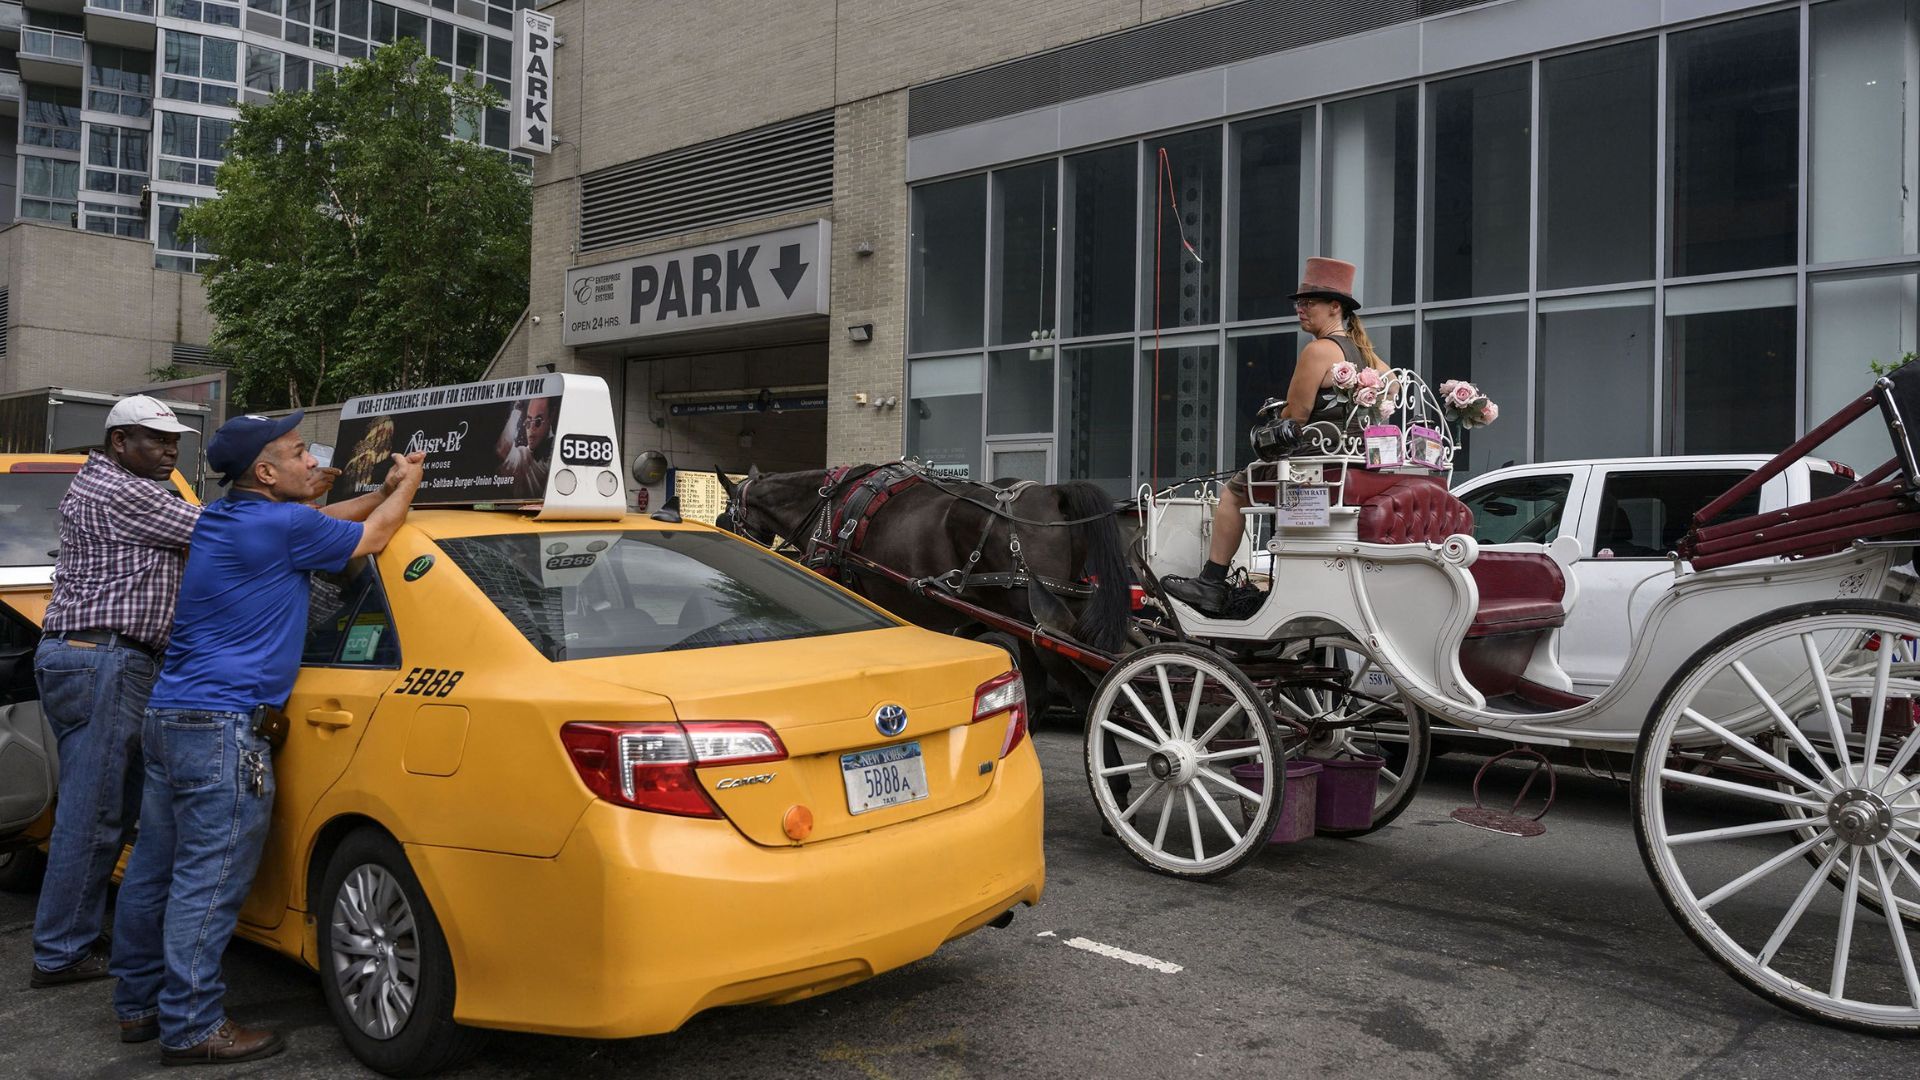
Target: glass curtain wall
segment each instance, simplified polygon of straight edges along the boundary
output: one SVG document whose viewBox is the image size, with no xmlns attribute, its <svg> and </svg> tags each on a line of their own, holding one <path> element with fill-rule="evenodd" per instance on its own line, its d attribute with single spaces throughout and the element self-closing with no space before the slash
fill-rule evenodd
<svg viewBox="0 0 1920 1080">
<path fill-rule="evenodd" d="M 1775 451 L 1862 390 L 1872 362 L 1891 363 L 1915 349 L 1920 312 L 1920 128 L 1920 0 L 1812 0 L 1772 10 L 1289 108 L 916 185 L 911 208 L 908 453 L 978 470 L 996 443 L 1012 454 L 1047 446 L 1053 479 L 1090 479 L 1116 494 L 1243 465 L 1255 409 L 1284 392 L 1302 345 L 1290 298 L 1305 257 L 1319 253 L 1356 262 L 1368 333 L 1389 364 L 1478 383 L 1502 406 L 1498 423 L 1466 434 L 1458 468 L 1465 475 L 1511 463 L 1596 456 Z M 1829 443 L 1827 455 L 1869 468 L 1884 458 L 1884 435 L 1864 424 Z"/>
</svg>

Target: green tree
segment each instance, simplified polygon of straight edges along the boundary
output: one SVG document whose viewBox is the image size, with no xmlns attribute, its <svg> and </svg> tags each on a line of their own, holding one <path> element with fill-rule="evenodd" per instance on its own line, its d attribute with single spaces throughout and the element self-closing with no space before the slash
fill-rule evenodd
<svg viewBox="0 0 1920 1080">
<path fill-rule="evenodd" d="M 206 275 L 208 302 L 217 324 L 212 347 L 234 364 L 234 397 L 251 408 L 300 407 L 361 394 L 474 379 L 480 375 L 527 303 L 531 188 L 505 155 L 474 142 L 494 93 L 469 81 L 451 82 L 413 40 L 403 39 L 320 80 L 311 91 L 275 94 L 268 103 L 244 105 L 216 181 L 220 197 L 184 212 L 181 231 L 218 255 Z"/>
</svg>

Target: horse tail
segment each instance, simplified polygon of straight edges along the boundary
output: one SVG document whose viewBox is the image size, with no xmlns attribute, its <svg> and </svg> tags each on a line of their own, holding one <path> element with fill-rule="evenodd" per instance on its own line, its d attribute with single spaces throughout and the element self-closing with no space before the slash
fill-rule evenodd
<svg viewBox="0 0 1920 1080">
<path fill-rule="evenodd" d="M 1061 507 L 1068 519 L 1091 519 L 1071 527 L 1086 545 L 1084 572 L 1097 580 L 1097 587 L 1074 627 L 1075 638 L 1105 652 L 1115 652 L 1124 644 L 1130 613 L 1129 575 L 1121 533 L 1114 517 L 1112 498 L 1099 486 L 1082 480 L 1056 486 Z"/>
</svg>

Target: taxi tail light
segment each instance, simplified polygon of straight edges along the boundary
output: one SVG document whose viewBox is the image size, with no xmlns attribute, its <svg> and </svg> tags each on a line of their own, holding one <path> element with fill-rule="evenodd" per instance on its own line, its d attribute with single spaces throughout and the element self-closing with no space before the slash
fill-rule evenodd
<svg viewBox="0 0 1920 1080">
<path fill-rule="evenodd" d="M 568 723 L 561 728 L 561 740 L 582 780 L 596 796 L 624 807 L 682 816 L 720 819 L 723 815 L 706 794 L 695 773 L 698 768 L 783 760 L 787 755 L 783 744 L 769 726 L 757 722 L 724 721 L 675 723 Z"/>
<path fill-rule="evenodd" d="M 1003 713 L 1008 716 L 1000 755 L 1003 759 L 1014 750 L 1027 735 L 1028 727 L 1025 689 L 1020 673 L 1015 669 L 982 684 L 976 690 L 973 719 L 975 723 Z"/>
</svg>

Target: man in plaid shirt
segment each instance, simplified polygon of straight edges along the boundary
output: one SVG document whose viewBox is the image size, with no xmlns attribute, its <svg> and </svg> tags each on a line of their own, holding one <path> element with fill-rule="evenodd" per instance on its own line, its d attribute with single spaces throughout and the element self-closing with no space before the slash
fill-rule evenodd
<svg viewBox="0 0 1920 1080">
<path fill-rule="evenodd" d="M 200 509 L 180 497 L 168 482 L 178 457 L 180 435 L 190 431 L 163 402 L 138 394 L 118 402 L 107 417 L 105 445 L 91 452 L 60 504 L 60 547 L 35 668 L 42 709 L 59 742 L 60 778 L 55 822 L 34 930 L 31 987 L 48 987 L 107 977 L 107 958 L 98 952 L 110 875 L 140 807 L 144 763 L 141 744 L 143 714 L 166 646 L 188 545 Z"/>
</svg>

